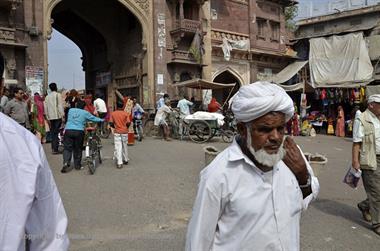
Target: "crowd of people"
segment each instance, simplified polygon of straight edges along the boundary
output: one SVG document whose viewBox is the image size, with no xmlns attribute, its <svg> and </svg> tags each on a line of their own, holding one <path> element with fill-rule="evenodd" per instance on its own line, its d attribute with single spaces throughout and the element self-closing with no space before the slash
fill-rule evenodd
<svg viewBox="0 0 380 251">
<path fill-rule="evenodd" d="M 231 109 L 237 121 L 238 134 L 232 144 L 219 154 L 202 172 L 193 211 L 186 236 L 186 250 L 300 250 L 300 215 L 318 195 L 319 183 L 302 151 L 292 138 L 284 136 L 288 121 L 295 119 L 295 109 L 293 101 L 281 87 L 267 82 L 257 82 L 241 87 L 230 103 Z M 108 115 L 114 138 L 116 167 L 121 168 L 129 162 L 127 144 L 131 121 L 141 119 L 145 112 L 136 98 L 122 97 L 116 103 L 116 110 L 110 113 L 103 99 L 99 96 L 79 97 L 77 90 L 71 90 L 65 98 L 59 93 L 55 83 L 49 84 L 49 94 L 44 97 L 37 93 L 31 98 L 26 95 L 23 89 L 15 88 L 11 99 L 7 96 L 3 99 L 1 81 L 0 92 L 1 99 L 0 128 L 0 153 L 0 167 L 3 174 L 0 185 L 8 193 L 0 193 L 1 225 L 0 250 L 23 250 L 24 244 L 31 250 L 68 250 L 67 217 L 42 146 L 48 127 L 52 137 L 51 152 L 58 155 L 58 133 L 64 123 L 65 130 L 62 174 L 81 167 L 81 157 L 86 120 L 101 124 Z M 379 185 L 380 169 L 380 94 L 369 96 L 367 111 L 356 115 L 353 131 L 352 166 L 358 170 L 362 170 L 367 199 L 357 205 L 365 218 L 372 223 L 374 232 L 380 235 L 380 189 Z M 168 115 L 173 111 L 169 95 L 165 94 L 157 103 L 157 111 L 154 123 L 162 128 L 165 141 L 169 139 Z M 182 119 L 190 113 L 193 103 L 184 95 L 177 105 Z M 209 106 L 209 111 L 219 112 L 220 105 L 214 99 Z M 73 155 L 74 165 L 70 164 Z M 33 136 L 30 131 L 34 132 L 37 137 Z M 338 119 L 345 115 L 339 114 Z"/>
</svg>

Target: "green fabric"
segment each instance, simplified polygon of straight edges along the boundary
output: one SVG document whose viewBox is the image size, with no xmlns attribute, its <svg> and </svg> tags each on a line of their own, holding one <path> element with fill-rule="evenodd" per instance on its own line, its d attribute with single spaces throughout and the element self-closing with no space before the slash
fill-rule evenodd
<svg viewBox="0 0 380 251">
<path fill-rule="evenodd" d="M 35 104 L 33 107 L 33 115 L 32 119 L 33 127 L 35 131 L 40 133 L 43 136 L 45 136 L 46 133 L 45 128 L 45 124 L 41 125 L 42 124 L 39 124 L 38 120 L 37 111 L 37 107 Z"/>
</svg>

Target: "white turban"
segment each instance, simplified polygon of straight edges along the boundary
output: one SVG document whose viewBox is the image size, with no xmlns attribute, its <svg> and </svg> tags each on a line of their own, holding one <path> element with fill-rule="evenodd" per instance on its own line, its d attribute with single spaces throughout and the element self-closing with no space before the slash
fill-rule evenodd
<svg viewBox="0 0 380 251">
<path fill-rule="evenodd" d="M 270 83 L 265 81 L 260 81 L 248 85 L 242 86 L 236 94 L 232 98 L 231 105 L 231 109 L 236 119 L 241 122 L 248 122 L 258 118 L 270 112 L 280 112 L 284 114 L 287 122 L 294 114 L 294 107 L 293 102 L 289 95 L 282 88 L 275 84 Z"/>
<path fill-rule="evenodd" d="M 380 103 L 380 94 L 374 94 L 370 96 L 369 95 L 368 102 L 368 103 L 377 102 L 375 103 Z"/>
</svg>

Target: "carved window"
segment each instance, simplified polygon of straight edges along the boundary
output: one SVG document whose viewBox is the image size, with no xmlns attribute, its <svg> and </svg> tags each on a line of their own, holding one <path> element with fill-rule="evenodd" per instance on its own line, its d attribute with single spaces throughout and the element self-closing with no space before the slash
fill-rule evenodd
<svg viewBox="0 0 380 251">
<path fill-rule="evenodd" d="M 280 23 L 276 22 L 271 22 L 270 27 L 271 25 L 271 40 L 274 41 L 279 41 L 280 35 Z"/>
<path fill-rule="evenodd" d="M 260 38 L 264 38 L 265 40 L 265 32 L 267 23 L 265 19 L 262 19 L 258 18 L 257 21 L 257 36 Z"/>
</svg>

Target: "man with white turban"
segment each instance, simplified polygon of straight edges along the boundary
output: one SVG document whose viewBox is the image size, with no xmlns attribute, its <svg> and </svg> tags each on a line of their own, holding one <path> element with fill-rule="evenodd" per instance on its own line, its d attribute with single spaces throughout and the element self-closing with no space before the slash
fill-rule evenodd
<svg viewBox="0 0 380 251">
<path fill-rule="evenodd" d="M 367 199 L 358 204 L 358 208 L 362 211 L 363 217 L 366 220 L 372 222 L 373 231 L 380 236 L 380 119 L 380 94 L 373 94 L 368 99 L 368 109 L 355 118 L 353 133 L 352 162 L 352 167 L 358 170 L 362 170 L 363 185 L 367 194 Z"/>
<path fill-rule="evenodd" d="M 293 140 L 288 137 L 284 140 L 285 123 L 291 118 L 294 112 L 293 102 L 283 89 L 274 84 L 267 82 L 258 82 L 242 87 L 233 98 L 231 108 L 238 122 L 238 128 L 239 134 L 231 145 L 217 156 L 201 173 L 199 188 L 187 234 L 186 251 L 213 250 L 223 251 L 236 250 L 299 250 L 300 239 L 299 234 L 301 213 L 317 195 L 319 191 L 319 184 L 303 154 Z"/>
</svg>

